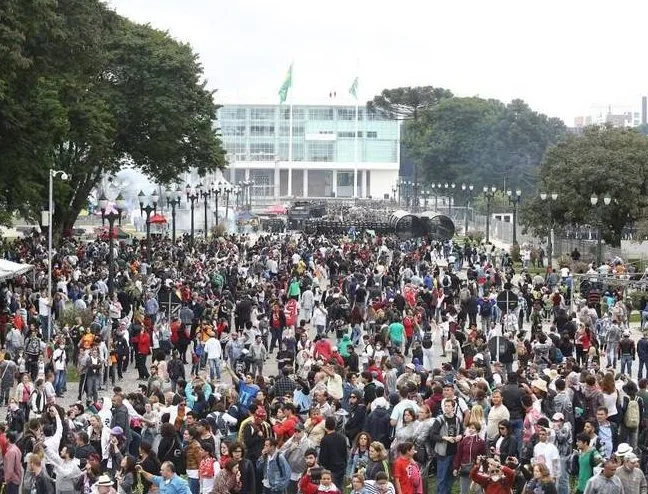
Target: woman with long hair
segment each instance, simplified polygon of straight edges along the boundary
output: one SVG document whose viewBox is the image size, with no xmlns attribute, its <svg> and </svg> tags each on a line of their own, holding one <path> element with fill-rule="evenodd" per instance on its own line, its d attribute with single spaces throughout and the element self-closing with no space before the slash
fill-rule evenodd
<svg viewBox="0 0 648 494">
<path fill-rule="evenodd" d="M 96 452 L 103 460 L 107 461 L 110 455 L 110 429 L 103 424 L 99 416 L 93 415 L 88 419 L 89 425 L 87 431 L 90 444 Z"/>
<path fill-rule="evenodd" d="M 144 471 L 152 474 L 153 475 L 159 475 L 161 464 L 156 454 L 152 449 L 151 443 L 142 440 L 139 447 L 139 459 L 138 463 Z M 143 487 L 143 493 L 145 494 L 151 490 L 152 483 L 149 481 L 142 475 L 141 480 Z"/>
<path fill-rule="evenodd" d="M 369 449 L 372 442 L 370 434 L 366 432 L 361 432 L 356 435 L 350 451 L 347 472 L 347 476 L 349 477 L 357 472 L 366 468 L 369 460 Z"/>
<path fill-rule="evenodd" d="M 403 426 L 396 430 L 396 433 L 390 449 L 394 458 L 397 456 L 398 446 L 406 442 L 411 442 L 413 443 L 416 437 L 416 433 L 418 428 L 418 422 L 416 414 L 412 408 L 408 408 L 403 411 Z"/>
<path fill-rule="evenodd" d="M 136 475 L 136 469 L 135 471 L 136 462 L 134 456 L 127 455 L 121 459 L 119 469 L 116 473 L 116 478 L 118 489 L 118 494 L 132 494 L 134 490 Z"/>
<path fill-rule="evenodd" d="M 533 464 L 532 477 L 524 487 L 523 494 L 557 494 L 557 491 L 554 480 L 550 475 L 548 467 L 544 464 L 540 463 Z"/>
<path fill-rule="evenodd" d="M 613 372 L 607 372 L 601 380 L 600 385 L 603 395 L 604 405 L 608 410 L 608 421 L 619 424 L 619 416 L 617 404 L 619 404 L 619 393 L 617 390 Z"/>
<path fill-rule="evenodd" d="M 233 459 L 229 459 L 225 464 L 225 467 L 218 472 L 215 477 L 211 494 L 228 494 L 240 491 L 241 487 L 241 476 L 237 462 Z"/>
<path fill-rule="evenodd" d="M 484 440 L 480 435 L 481 429 L 481 423 L 477 421 L 473 422 L 471 417 L 471 421 L 466 429 L 465 434 L 457 446 L 457 450 L 453 460 L 453 475 L 460 478 L 460 494 L 468 494 L 471 482 L 469 474 L 478 457 L 486 454 L 486 444 Z"/>
<path fill-rule="evenodd" d="M 486 420 L 484 414 L 484 410 L 482 406 L 478 404 L 474 404 L 471 409 L 470 414 L 470 418 L 468 424 L 468 426 L 472 425 L 477 427 L 477 433 L 479 437 L 483 440 L 485 439 L 486 429 Z"/>
<path fill-rule="evenodd" d="M 384 445 L 378 441 L 374 441 L 369 445 L 368 457 L 369 457 L 364 474 L 366 480 L 376 480 L 376 474 L 379 472 L 384 472 L 388 475 L 390 475 L 390 466 L 388 460 L 388 453 Z"/>
</svg>

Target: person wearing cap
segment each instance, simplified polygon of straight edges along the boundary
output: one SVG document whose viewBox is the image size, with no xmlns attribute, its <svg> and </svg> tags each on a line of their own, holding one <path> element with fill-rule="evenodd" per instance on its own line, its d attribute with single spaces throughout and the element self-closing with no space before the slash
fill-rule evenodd
<svg viewBox="0 0 648 494">
<path fill-rule="evenodd" d="M 616 470 L 616 475 L 623 486 L 623 494 L 644 494 L 648 493 L 648 483 L 644 474 L 639 467 L 639 458 L 632 452 L 630 452 L 618 458 L 622 464 Z"/>
<path fill-rule="evenodd" d="M 291 477 L 290 484 L 288 488 L 288 494 L 294 494 L 297 492 L 298 482 L 302 475 L 307 470 L 306 453 L 315 446 L 304 431 L 305 431 L 304 425 L 300 422 L 295 425 L 293 435 L 286 441 L 283 444 L 279 449 L 289 463 L 291 470 Z"/>
<path fill-rule="evenodd" d="M 556 481 L 558 494 L 569 494 L 569 477 L 568 466 L 573 452 L 572 447 L 572 426 L 570 422 L 566 421 L 563 413 L 557 412 L 552 417 L 552 421 L 551 426 L 555 435 L 555 442 L 560 458 L 560 472 L 557 477 Z"/>
<path fill-rule="evenodd" d="M 623 336 L 618 345 L 618 355 L 621 367 L 620 373 L 626 373 L 629 377 L 632 372 L 632 367 L 636 354 L 636 349 L 635 342 L 631 338 L 631 332 L 627 330 L 623 332 Z"/>
</svg>

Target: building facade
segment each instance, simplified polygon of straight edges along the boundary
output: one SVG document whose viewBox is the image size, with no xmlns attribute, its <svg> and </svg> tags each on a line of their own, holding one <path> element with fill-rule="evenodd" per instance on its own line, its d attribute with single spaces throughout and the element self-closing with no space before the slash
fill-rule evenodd
<svg viewBox="0 0 648 494">
<path fill-rule="evenodd" d="M 356 122 L 356 106 L 293 105 L 292 109 L 287 105 L 226 105 L 219 109 L 218 119 L 224 147 L 228 155 L 229 168 L 223 172 L 225 178 L 234 184 L 244 181 L 252 181 L 252 198 L 310 198 L 351 197 L 380 199 L 389 197 L 398 178 L 400 158 L 400 126 L 398 121 L 388 120 L 359 106 Z M 292 136 L 290 130 L 292 120 Z"/>
</svg>

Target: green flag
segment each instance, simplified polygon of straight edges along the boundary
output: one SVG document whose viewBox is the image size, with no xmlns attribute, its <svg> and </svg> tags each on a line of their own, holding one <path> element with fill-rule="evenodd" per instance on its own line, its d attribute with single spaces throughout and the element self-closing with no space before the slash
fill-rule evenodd
<svg viewBox="0 0 648 494">
<path fill-rule="evenodd" d="M 287 73 L 284 81 L 278 93 L 280 97 L 280 104 L 282 104 L 286 101 L 288 92 L 292 84 L 292 64 L 291 64 Z"/>
<path fill-rule="evenodd" d="M 357 95 L 358 83 L 358 77 L 356 77 L 353 81 L 353 82 L 349 90 L 349 94 L 351 94 L 357 101 L 358 97 Z"/>
</svg>

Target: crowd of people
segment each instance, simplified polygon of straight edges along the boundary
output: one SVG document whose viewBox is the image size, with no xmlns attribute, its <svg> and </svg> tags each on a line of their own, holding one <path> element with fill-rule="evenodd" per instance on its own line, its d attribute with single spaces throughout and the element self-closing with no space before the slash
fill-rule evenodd
<svg viewBox="0 0 648 494">
<path fill-rule="evenodd" d="M 571 307 L 569 276 L 531 276 L 524 267 L 517 272 L 509 256 L 488 246 L 356 233 L 352 236 L 315 237 L 299 233 L 275 235 L 230 235 L 209 241 L 155 239 L 149 256 L 144 242 L 118 243 L 113 251 L 115 277 L 109 278 L 109 244 L 64 239 L 53 257 L 53 293 L 48 293 L 45 240 L 36 234 L 2 246 L 4 258 L 35 265 L 35 271 L 8 281 L 0 287 L 0 405 L 6 406 L 6 421 L 0 424 L 3 483 L 6 493 L 75 493 L 307 494 L 332 493 L 449 494 L 457 481 L 460 493 L 585 494 L 648 494 L 644 472 L 648 462 L 648 375 L 648 334 L 634 342 L 622 293 L 609 293 L 599 304 L 577 299 Z M 506 288 L 518 298 L 514 311 L 497 303 L 497 295 Z M 128 382 L 132 364 L 140 382 Z M 76 400 L 71 406 L 62 406 L 71 394 Z"/>
</svg>

